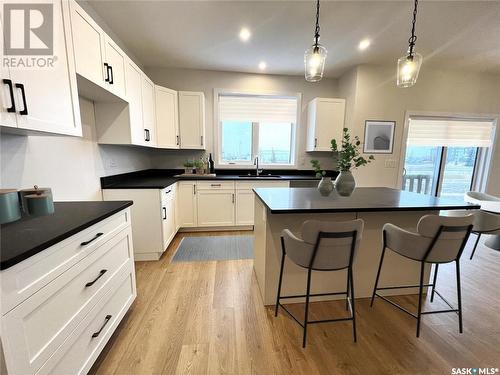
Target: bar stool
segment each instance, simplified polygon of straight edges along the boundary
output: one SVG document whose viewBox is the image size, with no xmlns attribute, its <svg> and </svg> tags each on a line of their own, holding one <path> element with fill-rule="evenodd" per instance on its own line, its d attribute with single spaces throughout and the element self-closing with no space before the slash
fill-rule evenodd
<svg viewBox="0 0 500 375">
<path fill-rule="evenodd" d="M 370 305 L 373 306 L 375 295 L 413 317 L 417 319 L 416 337 L 419 337 L 420 331 L 421 315 L 454 312 L 458 314 L 459 322 L 459 333 L 463 332 L 462 319 L 462 306 L 459 261 L 473 227 L 474 214 L 458 217 L 450 217 L 434 215 L 425 215 L 419 220 L 416 233 L 405 230 L 389 223 L 385 224 L 383 228 L 383 247 Z M 418 285 L 413 285 L 378 287 L 379 279 L 386 249 L 389 249 L 402 256 L 421 263 L 420 272 L 420 280 Z M 436 289 L 436 282 L 439 264 L 454 262 L 456 266 L 458 308 L 454 308 Z M 414 288 L 419 287 L 417 314 L 413 313 L 376 292 L 380 290 L 407 288 Z M 422 301 L 423 287 L 432 287 L 432 291 L 430 301 L 433 302 L 435 293 L 449 306 L 449 310 L 422 311 Z M 426 263 L 436 264 L 432 284 L 424 284 L 424 268 Z"/>
<path fill-rule="evenodd" d="M 364 223 L 361 219 L 351 221 L 341 222 L 326 222 L 314 220 L 305 221 L 302 226 L 301 231 L 302 238 L 298 238 L 288 229 L 283 230 L 281 238 L 282 254 L 275 312 L 276 318 L 280 305 L 303 329 L 303 347 L 306 347 L 307 328 L 308 324 L 313 324 L 352 320 L 354 342 L 356 342 L 356 334 L 354 288 L 352 269 L 353 260 L 361 239 Z M 346 310 L 350 308 L 351 317 L 345 318 L 309 321 L 308 317 L 310 296 L 346 295 Z M 347 286 L 344 292 L 310 294 L 312 271 L 334 271 L 347 269 Z M 285 256 L 297 265 L 308 270 L 307 277 L 306 294 L 298 295 L 280 296 L 284 270 Z M 298 320 L 286 307 L 281 304 L 279 300 L 305 297 L 305 314 L 303 323 Z"/>
</svg>

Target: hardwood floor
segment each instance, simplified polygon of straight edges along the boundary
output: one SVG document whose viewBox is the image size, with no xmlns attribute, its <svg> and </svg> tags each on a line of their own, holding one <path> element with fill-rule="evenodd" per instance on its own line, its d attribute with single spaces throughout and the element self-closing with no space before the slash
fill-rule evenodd
<svg viewBox="0 0 500 375">
<path fill-rule="evenodd" d="M 478 249 L 472 262 L 468 258 L 475 238 L 471 238 L 462 260 L 462 286 L 464 317 L 464 334 L 459 334 L 456 314 L 437 314 L 424 317 L 420 339 L 415 338 L 415 320 L 379 299 L 371 309 L 367 299 L 356 300 L 358 337 L 358 344 L 353 343 L 350 323 L 310 325 L 306 350 L 301 347 L 302 329 L 281 310 L 276 319 L 272 309 L 263 307 L 253 268 L 252 260 L 170 263 L 173 254 L 183 236 L 200 236 L 208 233 L 179 233 L 159 262 L 136 262 L 138 297 L 92 369 L 91 374 L 356 374 L 450 374 L 453 367 L 500 367 L 500 253 L 484 247 Z M 451 301 L 456 301 L 454 265 L 440 267 L 437 289 Z M 318 302 L 311 305 L 312 319 L 346 315 L 343 301 L 331 302 Z M 416 310 L 416 298 L 412 296 L 397 297 L 396 301 Z M 432 308 L 447 308 L 436 296 Z M 297 304 L 290 308 L 299 316 L 304 305 Z M 208 235 L 228 235 L 227 231 Z M 248 234 L 248 232 L 229 232 L 233 234 Z M 428 300 L 424 308 L 430 309 Z"/>
</svg>

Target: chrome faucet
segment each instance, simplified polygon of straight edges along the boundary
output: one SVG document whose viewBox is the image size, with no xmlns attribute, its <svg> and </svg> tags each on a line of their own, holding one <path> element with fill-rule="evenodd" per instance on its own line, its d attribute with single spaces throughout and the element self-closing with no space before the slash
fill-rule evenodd
<svg viewBox="0 0 500 375">
<path fill-rule="evenodd" d="M 257 155 L 254 160 L 254 164 L 256 167 L 256 176 L 259 176 L 262 172 L 264 170 L 260 169 L 259 168 L 259 158 Z"/>
</svg>

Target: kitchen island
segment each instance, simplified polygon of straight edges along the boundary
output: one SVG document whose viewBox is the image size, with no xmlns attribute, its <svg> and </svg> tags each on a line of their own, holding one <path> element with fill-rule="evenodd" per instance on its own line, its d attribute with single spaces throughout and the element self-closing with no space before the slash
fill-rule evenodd
<svg viewBox="0 0 500 375">
<path fill-rule="evenodd" d="M 371 297 L 377 269 L 382 249 L 382 226 L 389 222 L 409 230 L 415 230 L 419 218 L 427 214 L 437 214 L 441 210 L 479 209 L 478 205 L 392 189 L 375 187 L 377 188 L 357 188 L 350 197 L 341 197 L 334 191 L 328 196 L 322 196 L 316 188 L 270 188 L 254 189 L 257 198 L 255 202 L 254 253 L 254 267 L 262 297 L 265 305 L 271 305 L 275 303 L 281 255 L 280 234 L 285 227 L 298 234 L 303 221 L 312 219 L 328 221 L 345 221 L 359 218 L 364 220 L 365 224 L 363 235 L 354 263 L 354 282 L 357 298 Z M 400 256 L 392 252 L 387 252 L 385 258 L 379 286 L 415 284 L 419 276 L 419 263 Z M 313 272 L 311 293 L 324 293 L 345 290 L 346 276 L 344 271 L 339 272 Z M 288 260 L 285 263 L 285 270 L 282 288 L 282 295 L 292 295 L 303 294 L 305 290 L 307 270 L 299 267 Z M 413 288 L 386 291 L 386 294 L 412 294 L 416 292 Z M 425 277 L 428 281 L 430 274 L 430 264 L 425 269 Z M 317 297 L 312 300 L 334 299 L 330 297 Z M 289 302 L 300 302 L 300 299 L 294 300 Z"/>
</svg>

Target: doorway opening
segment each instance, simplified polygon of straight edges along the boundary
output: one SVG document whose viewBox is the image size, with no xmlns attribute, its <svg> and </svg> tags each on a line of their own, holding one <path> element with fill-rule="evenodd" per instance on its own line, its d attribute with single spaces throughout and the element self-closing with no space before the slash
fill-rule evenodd
<svg viewBox="0 0 500 375">
<path fill-rule="evenodd" d="M 402 189 L 417 193 L 450 198 L 462 198 L 467 191 L 476 190 L 481 190 L 485 183 L 493 144 L 495 121 L 490 119 L 478 119 L 438 117 L 410 116 L 409 120 L 407 141 L 402 180 Z"/>
</svg>

